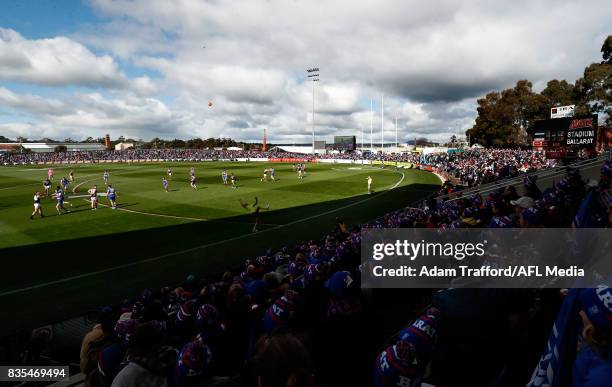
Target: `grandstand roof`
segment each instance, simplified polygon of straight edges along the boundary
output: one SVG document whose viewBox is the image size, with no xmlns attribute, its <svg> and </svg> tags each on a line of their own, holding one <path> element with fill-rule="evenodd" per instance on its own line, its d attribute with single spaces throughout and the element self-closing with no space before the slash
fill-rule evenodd
<svg viewBox="0 0 612 387">
<path fill-rule="evenodd" d="M 284 146 L 277 146 L 271 149 L 273 150 L 271 151 L 280 150 L 287 152 L 296 153 L 308 154 L 312 153 L 312 146 L 286 146 L 282 145 Z"/>
</svg>

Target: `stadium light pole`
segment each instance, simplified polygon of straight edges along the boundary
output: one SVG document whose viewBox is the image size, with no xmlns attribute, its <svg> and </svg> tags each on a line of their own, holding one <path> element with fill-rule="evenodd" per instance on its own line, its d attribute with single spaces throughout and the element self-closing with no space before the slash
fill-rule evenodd
<svg viewBox="0 0 612 387">
<path fill-rule="evenodd" d="M 312 153 L 315 154 L 315 93 L 314 95 L 315 82 L 319 81 L 319 67 L 313 67 L 306 70 L 307 72 L 307 76 L 312 83 Z"/>
<path fill-rule="evenodd" d="M 370 129 L 370 152 L 373 153 L 374 153 L 373 142 L 373 119 L 374 115 L 373 110 L 373 102 L 372 98 L 370 98 L 371 106 L 371 115 L 370 113 L 371 118 Z"/>
<path fill-rule="evenodd" d="M 381 154 L 384 154 L 384 95 L 381 95 Z"/>
<path fill-rule="evenodd" d="M 397 154 L 398 144 L 398 127 L 397 120 L 397 116 L 396 114 L 395 121 L 395 150 Z"/>
</svg>

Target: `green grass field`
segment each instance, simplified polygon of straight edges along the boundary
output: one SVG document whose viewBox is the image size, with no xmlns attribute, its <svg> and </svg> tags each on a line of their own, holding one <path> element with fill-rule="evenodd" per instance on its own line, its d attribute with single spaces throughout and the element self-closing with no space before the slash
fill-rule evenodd
<svg viewBox="0 0 612 387">
<path fill-rule="evenodd" d="M 202 163 L 151 164 L 86 164 L 55 167 L 54 187 L 61 177 L 74 169 L 75 181 L 68 189 L 69 214 L 57 215 L 53 198 L 43 198 L 44 218 L 29 219 L 34 191 L 41 191 L 47 168 L 43 166 L 0 167 L 0 255 L 3 265 L 0 275 L 0 306 L 13 317 L 0 322 L 0 336 L 24 327 L 34 326 L 80 314 L 100 305 L 133 296 L 143 288 L 179 283 L 189 272 L 204 277 L 241 264 L 245 258 L 261 255 L 268 247 L 277 248 L 286 244 L 306 239 L 317 239 L 334 226 L 334 217 L 339 216 L 350 225 L 368 220 L 409 204 L 437 188 L 439 180 L 430 173 L 414 170 L 383 169 L 357 165 L 326 164 L 310 165 L 305 178 L 299 181 L 290 164 L 208 162 Z M 104 169 L 110 170 L 110 182 L 117 190 L 119 208 L 115 210 L 102 206 L 96 211 L 90 211 L 86 190 L 97 183 L 100 192 L 106 191 L 102 177 Z M 255 197 L 270 209 L 261 213 L 259 232 L 252 233 L 254 215 L 240 206 L 240 200 L 252 203 Z M 221 184 L 221 173 L 224 168 L 238 176 L 237 190 Z M 277 181 L 261 182 L 260 178 L 265 167 L 275 167 Z M 169 192 L 163 192 L 161 181 L 169 165 L 173 172 Z M 196 167 L 198 190 L 194 191 L 188 184 L 189 168 Z M 369 174 L 373 177 L 373 193 L 368 196 L 366 179 Z M 107 198 L 101 196 L 100 203 L 108 206 Z"/>
</svg>

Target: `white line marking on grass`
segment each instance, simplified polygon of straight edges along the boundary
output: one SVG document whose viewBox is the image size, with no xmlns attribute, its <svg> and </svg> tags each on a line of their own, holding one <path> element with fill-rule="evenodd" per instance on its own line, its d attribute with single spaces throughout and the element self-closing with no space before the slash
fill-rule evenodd
<svg viewBox="0 0 612 387">
<path fill-rule="evenodd" d="M 217 245 L 242 239 L 251 236 L 277 230 L 281 228 L 296 224 L 319 217 L 327 215 L 365 202 L 381 196 L 396 188 L 404 179 L 406 175 L 402 172 L 394 171 L 402 175 L 400 180 L 389 189 L 378 195 L 371 196 L 362 200 L 318 214 L 304 218 L 285 224 L 262 230 L 255 234 L 246 234 L 190 248 L 132 262 L 108 268 L 43 283 L 0 293 L 0 297 L 12 295 L 42 288 L 63 283 L 90 277 L 147 263 L 164 259 L 173 256 L 185 254 Z"/>
<path fill-rule="evenodd" d="M 0 188 L 0 190 L 5 190 L 23 187 L 27 186 L 42 185 L 42 179 L 40 182 L 23 184 L 9 187 Z M 82 176 L 83 177 L 95 176 L 93 175 L 95 174 L 91 174 Z M 57 183 L 59 184 L 59 180 Z"/>
<path fill-rule="evenodd" d="M 187 217 L 179 216 L 163 214 L 142 211 L 134 210 L 118 207 L 116 207 L 115 210 L 122 211 L 130 213 L 142 215 L 176 219 L 189 220 L 210 222 L 215 223 L 236 224 L 240 224 L 251 225 L 255 223 L 243 222 L 237 222 L 218 220 L 214 219 Z M 263 223 L 259 223 L 259 225 L 266 226 L 280 226 L 277 224 Z M 81 195 L 77 196 L 73 196 L 70 198 L 77 197 L 87 197 L 90 195 Z M 108 208 L 111 206 L 101 203 L 97 203 L 102 206 Z M 107 195 L 102 193 L 99 195 Z M 88 202 L 90 200 L 84 200 Z"/>
</svg>

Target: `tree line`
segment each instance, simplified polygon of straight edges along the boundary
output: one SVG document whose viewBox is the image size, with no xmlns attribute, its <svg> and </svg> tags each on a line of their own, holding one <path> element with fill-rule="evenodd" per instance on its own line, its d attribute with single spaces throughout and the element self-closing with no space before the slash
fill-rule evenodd
<svg viewBox="0 0 612 387">
<path fill-rule="evenodd" d="M 157 137 L 149 141 L 144 141 L 141 139 L 134 139 L 121 136 L 110 142 L 113 146 L 121 142 L 132 143 L 136 148 L 151 149 L 195 149 L 226 148 L 236 146 L 249 150 L 250 148 L 259 149 L 262 144 L 245 143 L 236 141 L 230 138 L 209 138 L 205 139 L 199 138 L 195 138 L 187 140 L 176 139 L 168 140 L 161 139 Z M 15 149 L 20 148 L 18 143 L 37 143 L 39 142 L 53 144 L 59 144 L 53 148 L 57 152 L 65 152 L 67 147 L 59 143 L 97 143 L 104 144 L 104 138 L 97 138 L 89 137 L 82 141 L 78 141 L 68 138 L 62 141 L 46 138 L 34 140 L 23 137 L 19 137 L 15 140 L 0 135 L 0 143 L 15 143 Z"/>
<path fill-rule="evenodd" d="M 477 109 L 478 115 L 472 128 L 466 131 L 472 145 L 476 143 L 485 146 L 495 146 L 499 147 L 516 146 L 523 146 L 529 144 L 529 138 L 528 134 L 533 128 L 535 120 L 549 118 L 551 108 L 557 106 L 576 105 L 575 116 L 581 116 L 596 113 L 604 117 L 606 125 L 612 125 L 612 34 L 605 39 L 601 49 L 602 55 L 602 62 L 589 64 L 584 70 L 583 76 L 572 83 L 565 80 L 559 80 L 555 79 L 548 81 L 546 86 L 539 94 L 533 91 L 531 82 L 527 80 L 519 80 L 514 87 L 500 91 L 494 91 L 477 100 L 478 105 Z"/>
</svg>

